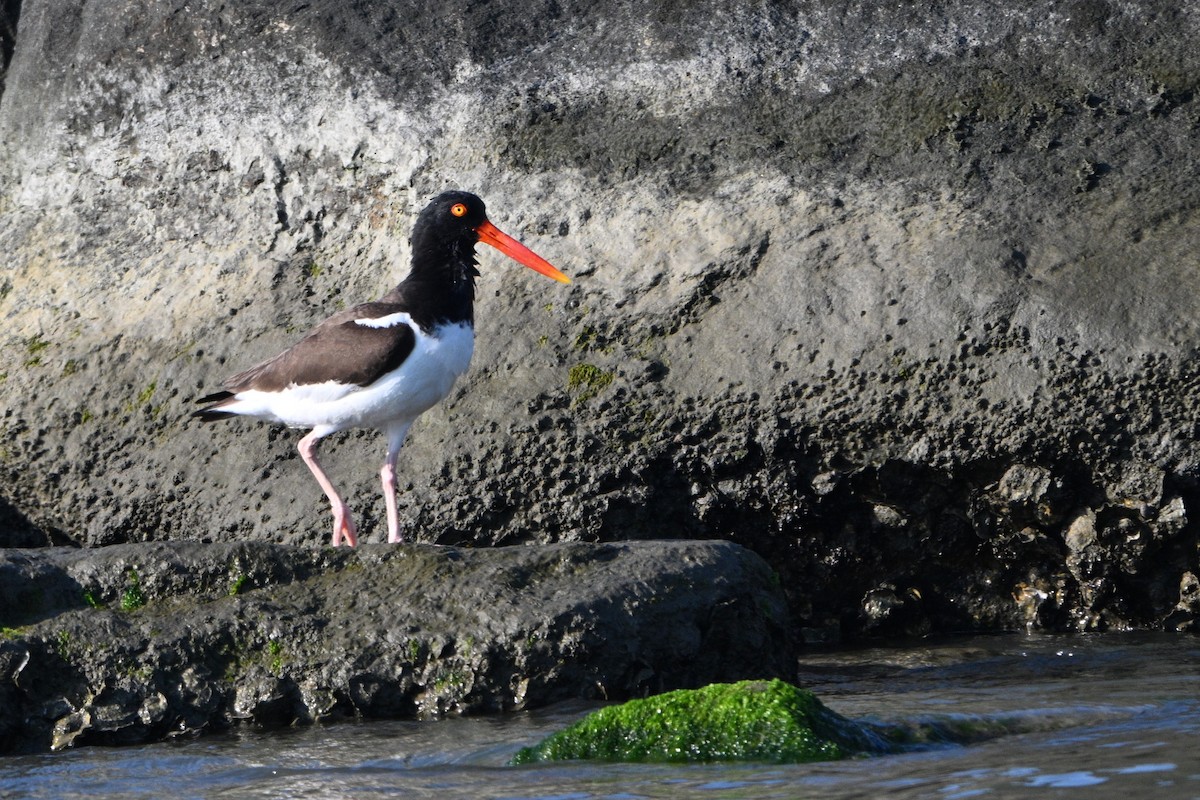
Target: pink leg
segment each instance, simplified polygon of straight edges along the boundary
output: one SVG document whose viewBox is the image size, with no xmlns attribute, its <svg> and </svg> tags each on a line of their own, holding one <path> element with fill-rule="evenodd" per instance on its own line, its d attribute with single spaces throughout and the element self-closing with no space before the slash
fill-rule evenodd
<svg viewBox="0 0 1200 800">
<path fill-rule="evenodd" d="M 315 429 L 299 441 L 298 448 L 301 456 L 331 503 L 334 522 L 332 545 L 336 547 L 340 545 L 343 537 L 351 548 L 357 545 L 356 530 L 348 508 L 333 486 L 330 480 L 319 464 L 316 455 L 316 446 L 321 437 Z"/>
<path fill-rule="evenodd" d="M 403 535 L 400 531 L 395 488 L 395 466 L 398 454 L 407 433 L 409 424 L 388 428 L 388 446 L 386 459 L 380 473 L 387 515 L 388 533 L 388 543 L 398 543 L 403 541 Z"/>
</svg>

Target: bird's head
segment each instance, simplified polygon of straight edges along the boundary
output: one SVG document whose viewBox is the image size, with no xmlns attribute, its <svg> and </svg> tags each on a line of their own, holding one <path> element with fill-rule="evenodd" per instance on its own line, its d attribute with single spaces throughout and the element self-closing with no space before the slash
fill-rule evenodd
<svg viewBox="0 0 1200 800">
<path fill-rule="evenodd" d="M 476 242 L 488 244 L 522 264 L 561 283 L 569 283 L 571 279 L 544 259 L 511 237 L 501 231 L 487 219 L 485 204 L 481 198 L 468 192 L 458 191 L 447 191 L 434 198 L 421 213 L 414 229 L 413 239 L 414 253 L 418 254 L 427 249 L 458 252 L 465 245 L 465 253 L 470 254 Z"/>
</svg>

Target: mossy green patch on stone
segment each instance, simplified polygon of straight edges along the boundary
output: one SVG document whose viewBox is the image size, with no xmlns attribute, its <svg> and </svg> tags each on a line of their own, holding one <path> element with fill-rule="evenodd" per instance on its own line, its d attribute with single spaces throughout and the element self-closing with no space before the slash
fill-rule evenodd
<svg viewBox="0 0 1200 800">
<path fill-rule="evenodd" d="M 281 674 L 285 663 L 284 646 L 279 640 L 273 638 L 268 641 L 267 648 L 267 652 L 270 657 L 270 670 L 273 674 L 277 675 Z"/>
<path fill-rule="evenodd" d="M 568 389 L 576 394 L 575 403 L 583 402 L 594 397 L 606 387 L 612 383 L 614 377 L 613 373 L 604 371 L 592 364 L 582 363 L 571 367 L 568 374 Z"/>
<path fill-rule="evenodd" d="M 146 599 L 140 583 L 140 579 L 136 569 L 131 568 L 128 572 L 128 583 L 126 588 L 121 597 L 121 609 L 128 612 L 135 611 L 145 605 Z"/>
<path fill-rule="evenodd" d="M 577 336 L 573 344 L 573 349 L 580 352 L 585 352 L 591 349 L 596 342 L 597 334 L 596 330 L 590 326 L 586 326 Z"/>
<path fill-rule="evenodd" d="M 136 405 L 143 405 L 148 403 L 153 396 L 156 390 L 156 382 L 152 382 L 142 389 L 137 396 Z"/>
<path fill-rule="evenodd" d="M 55 636 L 56 644 L 56 651 L 61 659 L 65 661 L 70 660 L 72 649 L 70 632 L 64 629 L 58 631 Z"/>
<path fill-rule="evenodd" d="M 32 367 L 40 365 L 42 360 L 42 352 L 50 346 L 50 342 L 46 341 L 40 333 L 25 339 L 25 347 L 27 354 L 24 364 L 27 367 Z"/>
<path fill-rule="evenodd" d="M 698 690 L 681 690 L 598 710 L 572 726 L 518 752 L 510 762 L 515 765 L 543 761 L 580 759 L 637 762 L 687 762 L 748 761 L 794 763 L 837 759 L 875 749 L 873 739 L 862 727 L 828 709 L 810 692 L 778 680 L 711 685 Z"/>
<path fill-rule="evenodd" d="M 150 406 L 150 402 L 154 395 L 157 388 L 157 382 L 153 381 L 141 389 L 136 396 L 125 404 L 125 412 L 132 413 L 145 406 Z M 151 411 L 157 415 L 157 409 L 151 406 Z"/>
</svg>

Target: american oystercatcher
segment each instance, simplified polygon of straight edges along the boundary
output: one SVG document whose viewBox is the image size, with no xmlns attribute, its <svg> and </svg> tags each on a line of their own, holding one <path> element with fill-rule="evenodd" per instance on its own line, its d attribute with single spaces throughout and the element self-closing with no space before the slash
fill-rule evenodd
<svg viewBox="0 0 1200 800">
<path fill-rule="evenodd" d="M 389 543 L 402 541 L 395 494 L 395 462 L 413 420 L 444 398 L 469 365 L 474 345 L 473 319 L 474 279 L 479 275 L 474 247 L 480 240 L 538 272 L 563 283 L 571 282 L 567 276 L 488 221 L 482 199 L 468 192 L 450 191 L 437 196 L 419 215 L 412 234 L 412 268 L 407 278 L 378 301 L 362 304 L 328 318 L 288 350 L 223 382 L 224 390 L 198 399 L 209 406 L 193 413 L 205 422 L 245 415 L 311 431 L 298 442 L 298 451 L 331 503 L 334 525 L 332 544 L 357 545 L 357 532 L 348 508 L 317 460 L 316 450 L 319 440 L 335 432 L 355 427 L 377 428 L 387 435 L 387 455 L 380 474 L 386 506 Z"/>
</svg>

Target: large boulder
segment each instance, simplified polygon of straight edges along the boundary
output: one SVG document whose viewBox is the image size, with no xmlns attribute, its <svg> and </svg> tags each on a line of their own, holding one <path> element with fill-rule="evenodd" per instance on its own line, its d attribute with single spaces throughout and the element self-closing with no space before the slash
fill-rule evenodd
<svg viewBox="0 0 1200 800">
<path fill-rule="evenodd" d="M 252 543 L 204 545 L 193 543 L 119 545 L 92 551 L 64 548 L 7 551 L 0 555 L 0 751 L 130 743 L 222 729 L 241 720 L 270 727 L 345 717 L 425 717 L 522 709 L 571 698 L 617 700 L 715 681 L 786 676 L 794 670 L 787 610 L 777 576 L 753 553 L 727 542 L 667 542 L 460 549 L 426 545 L 368 546 L 352 551 Z"/>
<path fill-rule="evenodd" d="M 577 279 L 565 288 L 483 254 L 475 366 L 454 395 L 416 424 L 401 458 L 402 518 L 418 540 L 475 545 L 674 536 L 735 538 L 778 563 L 795 613 L 812 635 L 990 627 L 1088 628 L 1197 623 L 1187 592 L 1199 571 L 1195 514 L 1200 466 L 1195 349 L 1199 312 L 1197 143 L 1200 16 L 1195 5 L 1129 2 L 719 4 L 495 0 L 468 7 L 386 3 L 142 0 L 131 5 L 28 0 L 3 6 L 19 16 L 0 103 L 1 541 L 100 544 L 158 539 L 323 543 L 330 527 L 322 495 L 294 454 L 295 435 L 244 421 L 208 428 L 189 419 L 190 401 L 229 373 L 276 352 L 329 312 L 381 294 L 404 275 L 413 213 L 447 185 L 475 190 L 489 201 L 492 218 Z M 383 527 L 376 480 L 383 442 L 358 432 L 328 446 L 328 462 L 370 535 Z"/>
</svg>

